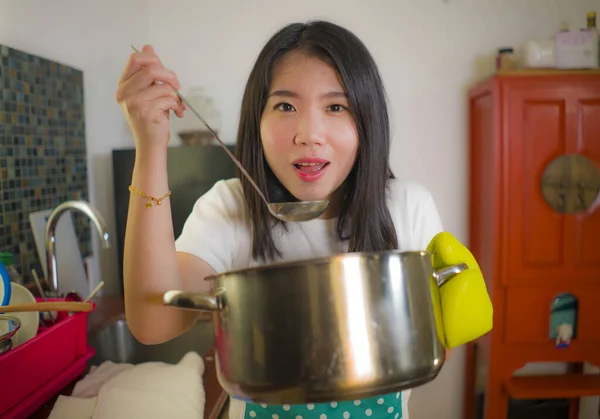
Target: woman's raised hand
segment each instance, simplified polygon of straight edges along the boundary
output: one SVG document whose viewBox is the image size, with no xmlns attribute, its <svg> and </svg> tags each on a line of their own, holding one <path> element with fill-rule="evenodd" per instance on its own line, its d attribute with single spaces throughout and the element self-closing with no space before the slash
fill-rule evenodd
<svg viewBox="0 0 600 419">
<path fill-rule="evenodd" d="M 186 108 L 176 92 L 181 86 L 175 73 L 164 66 L 151 46 L 145 45 L 140 52 L 136 52 L 131 55 L 121 75 L 116 93 L 116 99 L 123 111 L 133 133 L 137 149 L 150 149 L 158 147 L 166 147 L 170 136 L 169 120 L 171 111 L 181 118 Z"/>
</svg>

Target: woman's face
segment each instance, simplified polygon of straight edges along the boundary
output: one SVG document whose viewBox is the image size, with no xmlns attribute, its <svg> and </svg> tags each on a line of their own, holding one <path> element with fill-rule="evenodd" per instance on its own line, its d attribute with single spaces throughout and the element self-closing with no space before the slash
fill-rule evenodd
<svg viewBox="0 0 600 419">
<path fill-rule="evenodd" d="M 261 136 L 265 157 L 271 169 L 286 189 L 297 198 L 304 201 L 332 199 L 332 195 L 348 176 L 355 162 L 358 148 L 358 135 L 356 126 L 350 114 L 348 100 L 336 71 L 325 62 L 300 52 L 292 52 L 282 58 L 273 71 L 269 95 L 261 122 Z"/>
</svg>

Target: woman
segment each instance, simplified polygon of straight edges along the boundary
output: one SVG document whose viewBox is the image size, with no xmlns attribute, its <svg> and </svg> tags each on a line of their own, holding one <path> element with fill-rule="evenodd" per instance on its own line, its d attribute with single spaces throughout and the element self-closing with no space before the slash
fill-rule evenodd
<svg viewBox="0 0 600 419">
<path fill-rule="evenodd" d="M 228 270 L 246 268 L 276 261 L 288 261 L 327 256 L 340 252 L 396 249 L 405 250 L 423 250 L 443 227 L 431 194 L 417 183 L 394 179 L 388 163 L 390 142 L 389 123 L 384 89 L 377 66 L 364 44 L 348 30 L 328 21 L 290 24 L 274 34 L 261 51 L 249 76 L 242 103 L 236 151 L 241 162 L 272 202 L 329 199 L 327 212 L 319 219 L 298 223 L 283 223 L 270 216 L 263 202 L 245 178 L 220 181 L 197 201 L 178 240 L 174 238 L 169 204 L 146 208 L 147 196 L 168 199 L 168 185 L 166 161 L 170 111 L 180 118 L 186 109 L 173 90 L 180 88 L 176 75 L 164 67 L 150 45 L 132 55 L 123 72 L 116 96 L 135 136 L 136 156 L 128 218 L 124 257 L 126 312 L 130 328 L 139 341 L 150 344 L 167 341 L 188 330 L 197 319 L 198 314 L 154 304 L 153 297 L 171 289 L 207 292 L 204 277 Z M 408 391 L 365 400 L 302 406 L 263 406 L 232 400 L 231 417 L 241 418 L 326 417 L 374 417 L 407 418 Z"/>
</svg>

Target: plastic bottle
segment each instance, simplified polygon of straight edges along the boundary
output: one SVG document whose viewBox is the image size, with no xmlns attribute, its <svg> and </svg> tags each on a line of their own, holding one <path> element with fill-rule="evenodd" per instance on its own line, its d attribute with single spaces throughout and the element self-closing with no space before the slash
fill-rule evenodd
<svg viewBox="0 0 600 419">
<path fill-rule="evenodd" d="M 587 13 L 587 29 L 590 30 L 594 31 L 596 38 L 598 46 L 598 62 L 600 66 L 600 32 L 597 27 L 596 24 L 596 12 L 592 11 L 591 11 Z"/>
<path fill-rule="evenodd" d="M 496 70 L 498 71 L 509 70 L 513 70 L 517 68 L 517 65 L 514 50 L 512 47 L 503 47 L 498 49 L 496 59 Z"/>
</svg>

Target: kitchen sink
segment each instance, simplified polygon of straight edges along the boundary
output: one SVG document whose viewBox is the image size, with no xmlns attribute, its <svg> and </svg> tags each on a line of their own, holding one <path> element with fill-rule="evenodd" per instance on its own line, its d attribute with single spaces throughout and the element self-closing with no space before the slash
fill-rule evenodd
<svg viewBox="0 0 600 419">
<path fill-rule="evenodd" d="M 116 363 L 137 364 L 152 361 L 158 361 L 173 364 L 177 364 L 188 351 L 196 351 L 201 357 L 213 346 L 214 340 L 213 326 L 210 320 L 200 320 L 187 332 L 165 343 L 153 345 L 146 345 L 138 342 L 129 329 L 125 318 L 119 318 L 89 336 L 89 344 L 96 350 L 96 354 L 90 361 L 90 365 L 99 365 L 107 360 Z"/>
</svg>

